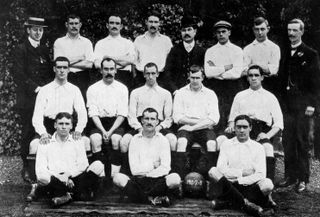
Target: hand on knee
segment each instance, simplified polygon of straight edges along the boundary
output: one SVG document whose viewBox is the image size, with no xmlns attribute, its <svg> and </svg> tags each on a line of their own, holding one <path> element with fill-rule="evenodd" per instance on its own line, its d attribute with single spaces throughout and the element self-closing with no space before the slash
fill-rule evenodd
<svg viewBox="0 0 320 217">
<path fill-rule="evenodd" d="M 113 183 L 117 186 L 121 188 L 124 188 L 127 184 L 130 179 L 127 175 L 121 173 L 117 173 L 113 178 Z"/>
<path fill-rule="evenodd" d="M 111 137 L 112 148 L 115 150 L 119 150 L 120 146 L 120 141 L 122 137 L 122 136 L 115 134 L 114 133 Z"/>
</svg>

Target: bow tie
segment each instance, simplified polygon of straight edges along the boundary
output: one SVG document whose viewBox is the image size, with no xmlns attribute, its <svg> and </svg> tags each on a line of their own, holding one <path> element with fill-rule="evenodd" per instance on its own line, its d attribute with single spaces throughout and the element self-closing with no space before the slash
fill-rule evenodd
<svg viewBox="0 0 320 217">
<path fill-rule="evenodd" d="M 291 51 L 296 51 L 297 49 L 297 47 L 291 47 Z"/>
</svg>

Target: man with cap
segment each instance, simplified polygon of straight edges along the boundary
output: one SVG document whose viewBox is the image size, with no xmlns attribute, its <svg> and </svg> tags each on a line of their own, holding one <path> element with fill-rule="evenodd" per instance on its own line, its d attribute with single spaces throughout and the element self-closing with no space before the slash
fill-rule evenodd
<svg viewBox="0 0 320 217">
<path fill-rule="evenodd" d="M 148 31 L 141 35 L 136 38 L 134 42 L 135 47 L 137 56 L 136 64 L 136 68 L 135 87 L 140 87 L 145 83 L 144 74 L 144 66 L 148 63 L 152 62 L 156 64 L 158 68 L 159 75 L 159 79 L 158 79 L 160 83 L 165 65 L 166 58 L 172 47 L 172 43 L 169 37 L 160 33 L 159 31 L 160 23 L 160 14 L 153 10 L 148 16 L 146 22 L 147 27 Z"/>
<path fill-rule="evenodd" d="M 250 65 L 256 65 L 260 66 L 263 70 L 264 78 L 264 87 L 268 90 L 274 91 L 275 87 L 276 83 L 275 84 L 275 79 L 277 76 L 280 60 L 280 47 L 268 39 L 267 35 L 270 30 L 270 26 L 269 25 L 268 20 L 262 17 L 254 18 L 253 27 L 253 32 L 255 36 L 255 40 L 250 44 L 245 47 L 243 51 L 244 53 L 244 67 L 243 76 L 246 76 L 246 71 Z"/>
<path fill-rule="evenodd" d="M 188 84 L 189 70 L 190 67 L 195 64 L 196 65 L 203 66 L 204 59 L 205 49 L 196 44 L 195 39 L 197 32 L 197 26 L 194 20 L 191 16 L 184 16 L 181 21 L 181 35 L 183 42 L 178 44 L 173 47 L 168 55 L 166 62 L 165 70 L 165 76 L 169 79 L 166 79 L 168 86 L 165 86 L 169 91 L 173 93 L 177 90 Z"/>
<path fill-rule="evenodd" d="M 29 152 L 29 145 L 34 135 L 34 130 L 31 122 L 36 96 L 41 87 L 53 79 L 54 75 L 52 71 L 48 48 L 40 43 L 44 31 L 44 27 L 46 27 L 44 18 L 29 17 L 28 21 L 24 24 L 28 34 L 28 38 L 16 48 L 13 56 L 14 62 L 12 74 L 15 82 L 17 85 L 17 103 L 15 106 L 20 117 L 20 123 L 22 126 L 22 133 L 20 147 L 21 145 L 21 150 L 20 150 L 23 163 L 22 178 L 27 181 L 30 181 L 30 176 L 28 170 L 28 165 L 27 156 Z"/>
<path fill-rule="evenodd" d="M 241 82 L 239 79 L 241 75 L 243 68 L 243 53 L 241 48 L 237 46 L 230 42 L 229 38 L 231 34 L 231 29 L 232 27 L 230 23 L 226 21 L 219 21 L 214 24 L 214 28 L 218 43 L 207 50 L 205 56 L 204 69 L 205 67 L 205 74 L 208 79 L 207 82 L 207 86 L 215 91 L 219 100 L 219 108 L 221 117 L 219 125 L 217 128 L 217 134 L 221 133 L 227 123 L 227 120 L 233 98 L 237 92 L 241 91 Z"/>
<path fill-rule="evenodd" d="M 82 25 L 80 17 L 76 15 L 72 14 L 67 17 L 65 24 L 67 30 L 67 34 L 63 37 L 57 39 L 54 44 L 54 59 L 60 56 L 63 56 L 68 58 L 70 62 L 70 72 L 68 76 L 68 81 L 77 86 L 81 91 L 82 95 L 86 100 L 86 93 L 89 83 L 90 78 L 89 71 L 92 67 L 94 58 L 93 55 L 93 48 L 92 44 L 90 40 L 80 35 L 80 29 Z"/>
</svg>

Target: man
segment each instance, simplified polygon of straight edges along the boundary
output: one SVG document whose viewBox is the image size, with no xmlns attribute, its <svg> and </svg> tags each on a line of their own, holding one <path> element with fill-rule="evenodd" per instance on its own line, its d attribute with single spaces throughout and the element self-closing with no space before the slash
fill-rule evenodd
<svg viewBox="0 0 320 217">
<path fill-rule="evenodd" d="M 250 138 L 262 144 L 265 150 L 267 167 L 267 177 L 274 181 L 275 169 L 274 149 L 270 140 L 281 130 L 283 130 L 283 115 L 278 100 L 273 94 L 262 87 L 262 82 L 264 79 L 264 71 L 260 66 L 256 65 L 249 66 L 247 77 L 250 87 L 247 89 L 238 93 L 235 97 L 231 108 L 228 126 L 225 132 L 228 133 L 234 133 L 235 116 L 236 117 L 240 115 L 245 115 L 249 116 L 252 122 L 252 129 L 250 132 Z"/>
<path fill-rule="evenodd" d="M 177 91 L 174 99 L 173 116 L 174 122 L 179 125 L 177 136 L 178 139 L 177 144 L 177 151 L 174 164 L 174 168 L 182 178 L 189 172 L 190 168 L 187 167 L 187 147 L 189 143 L 197 142 L 201 145 L 206 148 L 205 159 L 209 162 L 201 166 L 203 160 L 199 159 L 198 167 L 194 170 L 205 176 L 207 175 L 208 169 L 215 165 L 218 155 L 216 148 L 216 137 L 212 128 L 218 123 L 220 118 L 218 106 L 218 100 L 216 94 L 211 90 L 205 87 L 202 83 L 204 77 L 203 70 L 200 66 L 194 65 L 190 67 L 189 77 L 190 83 Z"/>
<path fill-rule="evenodd" d="M 108 22 L 106 25 L 109 31 L 109 35 L 106 38 L 99 40 L 95 46 L 94 52 L 95 58 L 94 64 L 97 69 L 101 69 L 101 61 L 106 58 L 111 58 L 116 62 L 117 66 L 117 77 L 116 79 L 126 85 L 129 90 L 131 90 L 133 83 L 133 76 L 131 70 L 131 64 L 133 64 L 135 59 L 135 51 L 133 43 L 129 40 L 124 38 L 120 35 L 120 32 L 123 27 L 120 16 L 115 15 L 111 15 L 108 20 Z"/>
<path fill-rule="evenodd" d="M 180 187 L 181 179 L 178 174 L 174 173 L 169 174 L 171 168 L 170 165 L 171 161 L 170 150 L 170 146 L 168 141 L 161 133 L 157 132 L 156 128 L 159 123 L 158 112 L 152 108 L 146 108 L 142 113 L 141 123 L 143 128 L 141 132 L 135 135 L 132 139 L 129 146 L 129 164 L 133 176 L 131 177 L 121 173 L 116 174 L 113 179 L 113 183 L 122 189 L 124 194 L 128 196 L 131 202 L 144 203 L 150 203 L 155 205 L 170 206 L 170 201 L 168 195 L 170 195 L 172 190 Z"/>
<path fill-rule="evenodd" d="M 235 118 L 235 129 L 236 137 L 226 141 L 222 144 L 217 164 L 217 167 L 210 168 L 209 176 L 216 185 L 218 185 L 221 190 L 220 194 L 217 195 L 217 199 L 213 200 L 212 203 L 214 209 L 219 209 L 224 208 L 218 200 L 226 200 L 231 202 L 233 206 L 246 212 L 254 216 L 261 216 L 263 211 L 262 206 L 274 206 L 274 203 L 271 197 L 271 193 L 274 187 L 272 181 L 266 177 L 266 166 L 264 148 L 257 142 L 251 140 L 249 135 L 252 128 L 251 119 L 245 115 L 240 115 Z M 255 203 L 259 204 L 260 206 L 256 205 Z"/>
<path fill-rule="evenodd" d="M 136 72 L 135 83 L 135 87 L 139 87 L 143 85 L 145 80 L 144 79 L 144 67 L 147 63 L 152 62 L 156 64 L 158 68 L 159 74 L 159 78 L 162 78 L 163 71 L 165 66 L 165 62 L 168 54 L 172 46 L 172 43 L 169 37 L 160 33 L 159 31 L 160 23 L 160 14 L 154 11 L 152 11 L 147 18 L 146 23 L 148 31 L 144 34 L 137 37 L 134 42 L 135 47 L 137 54 Z M 162 82 L 167 82 L 166 80 Z"/>
<path fill-rule="evenodd" d="M 67 112 L 77 117 L 76 124 L 74 131 L 72 134 L 74 140 L 82 139 L 82 133 L 87 123 L 87 114 L 84 101 L 79 88 L 67 81 L 69 70 L 69 60 L 65 57 L 57 57 L 54 62 L 53 70 L 55 73 L 55 79 L 41 88 L 37 96 L 32 119 L 32 124 L 37 134 L 35 139 L 30 144 L 30 154 L 36 154 L 39 142 L 45 145 L 49 143 L 52 135 L 55 132 L 54 123 L 56 115 L 61 112 Z M 86 137 L 85 141 L 87 146 L 89 142 Z"/>
<path fill-rule="evenodd" d="M 87 98 L 88 116 L 92 119 L 93 125 L 90 134 L 90 138 L 92 149 L 94 159 L 101 159 L 105 164 L 107 177 L 109 177 L 108 164 L 104 155 L 103 157 L 102 146 L 103 144 L 112 145 L 110 156 L 111 170 L 111 177 L 120 171 L 121 161 L 121 154 L 119 148 L 121 139 L 124 134 L 125 129 L 123 123 L 128 113 L 128 88 L 120 82 L 116 81 L 114 78 L 117 72 L 116 66 L 116 62 L 110 58 L 102 59 L 101 68 L 102 79 L 89 87 L 87 93 Z M 103 147 L 108 149 L 109 147 Z"/>
<path fill-rule="evenodd" d="M 214 24 L 214 28 L 218 43 L 210 48 L 206 51 L 204 64 L 205 70 L 205 74 L 208 79 L 207 84 L 210 89 L 214 90 L 218 97 L 220 106 L 219 105 L 219 109 L 221 117 L 219 126 L 217 128 L 217 132 L 220 134 L 223 130 L 227 122 L 232 100 L 237 92 L 241 91 L 241 82 L 240 78 L 243 67 L 243 56 L 242 49 L 235 45 L 230 42 L 229 38 L 231 34 L 231 23 L 224 21 L 220 21 Z"/>
<path fill-rule="evenodd" d="M 310 173 L 309 157 L 308 128 L 308 122 L 319 109 L 319 96 L 320 70 L 318 53 L 314 50 L 302 42 L 302 36 L 304 33 L 304 23 L 299 19 L 293 19 L 288 23 L 287 27 L 290 44 L 284 54 L 281 62 L 280 85 L 280 92 L 282 96 L 282 101 L 285 118 L 283 140 L 285 159 L 285 180 L 278 185 L 283 186 L 287 186 L 296 183 L 298 179 L 297 191 L 302 192 L 306 189 L 306 185 L 309 181 Z"/>
<path fill-rule="evenodd" d="M 93 48 L 92 44 L 90 40 L 80 35 L 80 31 L 82 24 L 79 16 L 72 14 L 67 17 L 65 24 L 67 30 L 67 34 L 63 37 L 57 39 L 54 44 L 54 60 L 59 56 L 64 56 L 68 58 L 70 62 L 70 71 L 68 81 L 72 83 L 79 87 L 84 98 L 85 98 L 90 79 L 89 72 L 92 67 L 94 58 L 93 55 Z"/>
<path fill-rule="evenodd" d="M 251 65 L 258 65 L 263 69 L 263 73 L 265 77 L 264 84 L 265 88 L 272 92 L 276 89 L 275 85 L 276 85 L 275 79 L 277 76 L 279 67 L 280 57 L 280 47 L 268 39 L 267 35 L 270 30 L 270 27 L 268 21 L 262 17 L 254 18 L 253 27 L 253 32 L 255 36 L 255 40 L 250 44 L 245 47 L 243 51 L 244 55 L 244 64 L 245 68 L 242 75 L 246 76 L 246 72 L 247 68 Z"/>
<path fill-rule="evenodd" d="M 190 67 L 195 64 L 196 65 L 203 66 L 204 59 L 205 49 L 199 46 L 195 41 L 195 37 L 197 33 L 197 26 L 193 18 L 189 16 L 184 16 L 181 21 L 181 35 L 183 42 L 176 45 L 171 49 L 166 61 L 166 65 L 164 71 L 164 73 L 166 84 L 164 87 L 172 93 L 174 93 L 179 89 L 188 84 L 189 70 Z"/>
<path fill-rule="evenodd" d="M 29 17 L 28 21 L 25 24 L 28 35 L 27 40 L 18 46 L 14 53 L 14 65 L 12 73 L 14 80 L 17 85 L 17 103 L 15 106 L 20 117 L 20 123 L 22 126 L 21 132 L 22 132 L 20 144 L 21 148 L 20 152 L 23 163 L 22 176 L 25 181 L 31 181 L 28 166 L 27 156 L 29 151 L 29 145 L 34 135 L 34 132 L 31 121 L 36 97 L 37 93 L 43 85 L 49 82 L 53 77 L 52 70 L 50 65 L 51 61 L 49 55 L 49 49 L 41 44 L 40 43 L 44 31 L 44 27 L 48 27 L 43 23 L 45 22 L 43 18 Z"/>
<path fill-rule="evenodd" d="M 71 135 L 69 134 L 72 127 L 72 115 L 65 112 L 60 112 L 55 118 L 54 128 L 57 130 L 53 135 L 48 144 L 39 146 L 36 159 L 36 172 L 38 184 L 34 184 L 31 192 L 26 199 L 31 202 L 36 197 L 40 187 L 45 187 L 42 190 L 48 191 L 51 198 L 51 204 L 55 207 L 60 206 L 71 201 L 72 199 L 81 200 L 89 200 L 94 199 L 94 194 L 97 189 L 99 176 L 104 176 L 103 165 L 100 161 L 95 161 L 89 166 L 82 140 L 73 140 Z"/>
</svg>

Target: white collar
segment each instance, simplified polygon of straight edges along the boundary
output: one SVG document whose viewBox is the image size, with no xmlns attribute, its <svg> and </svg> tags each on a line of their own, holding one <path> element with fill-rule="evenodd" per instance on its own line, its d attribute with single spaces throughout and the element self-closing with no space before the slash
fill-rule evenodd
<svg viewBox="0 0 320 217">
<path fill-rule="evenodd" d="M 184 48 L 187 50 L 187 48 L 191 49 L 188 51 L 191 51 L 195 45 L 195 41 L 194 40 L 190 43 L 187 43 L 183 41 Z"/>
<path fill-rule="evenodd" d="M 302 43 L 302 40 L 300 40 L 300 42 L 294 45 L 289 45 L 292 47 L 290 48 L 295 48 L 299 47 Z"/>
<path fill-rule="evenodd" d="M 262 42 L 257 41 L 256 39 L 253 41 L 253 45 L 262 44 L 264 45 L 268 43 L 270 41 L 268 40 L 270 39 L 266 38 L 267 39 Z"/>
<path fill-rule="evenodd" d="M 28 37 L 28 39 L 31 44 L 34 48 L 38 48 L 36 47 L 40 46 L 40 42 L 38 41 L 33 40 L 31 37 Z"/>
</svg>

